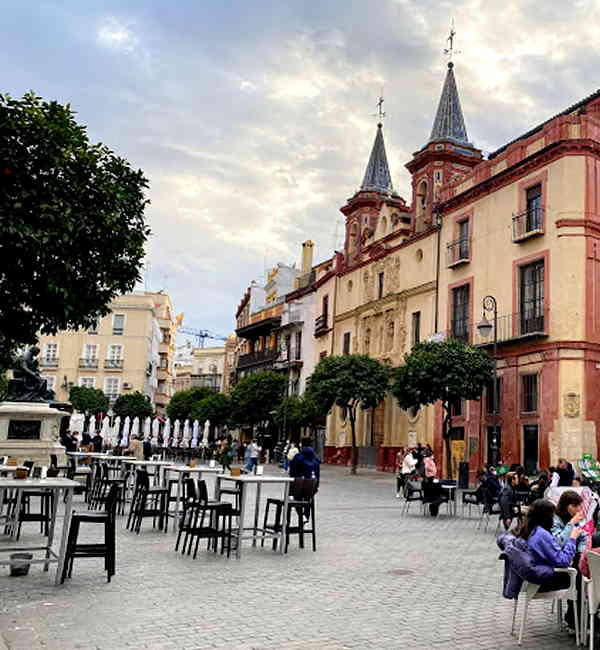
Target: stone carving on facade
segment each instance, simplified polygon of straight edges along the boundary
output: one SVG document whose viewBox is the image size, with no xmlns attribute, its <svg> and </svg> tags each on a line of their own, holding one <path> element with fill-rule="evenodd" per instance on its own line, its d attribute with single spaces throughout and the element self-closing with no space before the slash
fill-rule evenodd
<svg viewBox="0 0 600 650">
<path fill-rule="evenodd" d="M 373 276 L 370 275 L 368 271 L 365 271 L 363 275 L 363 282 L 364 290 L 365 302 L 370 302 L 373 298 Z"/>
<path fill-rule="evenodd" d="M 371 332 L 370 328 L 367 327 L 364 334 L 364 354 L 369 356 L 370 350 L 371 336 Z"/>
<path fill-rule="evenodd" d="M 393 350 L 394 346 L 395 323 L 392 319 L 387 322 L 387 326 L 386 335 L 387 339 L 386 344 L 387 342 L 386 349 L 389 351 Z"/>
<path fill-rule="evenodd" d="M 398 289 L 399 280 L 400 262 L 400 258 L 397 254 L 393 259 L 388 262 L 387 280 L 388 290 L 390 292 L 396 292 Z"/>
<path fill-rule="evenodd" d="M 570 392 L 564 395 L 563 402 L 564 413 L 565 417 L 570 418 L 578 418 L 580 415 L 580 395 L 576 393 Z"/>
</svg>

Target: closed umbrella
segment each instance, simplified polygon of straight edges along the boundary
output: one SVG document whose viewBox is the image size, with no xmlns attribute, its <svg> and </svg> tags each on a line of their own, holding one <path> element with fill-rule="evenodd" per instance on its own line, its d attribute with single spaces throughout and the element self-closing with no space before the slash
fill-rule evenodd
<svg viewBox="0 0 600 650">
<path fill-rule="evenodd" d="M 100 433 L 102 437 L 105 444 L 106 444 L 110 435 L 110 422 L 108 417 L 104 417 L 102 423 L 101 431 Z"/>
<path fill-rule="evenodd" d="M 70 416 L 69 425 L 69 430 L 72 432 L 81 432 L 84 430 L 84 426 L 85 418 L 84 414 L 79 413 L 75 413 Z"/>
<path fill-rule="evenodd" d="M 124 420 L 123 427 L 122 436 L 120 446 L 124 448 L 129 446 L 129 437 L 131 424 L 130 417 L 126 416 Z"/>
<path fill-rule="evenodd" d="M 202 442 L 202 446 L 204 447 L 208 447 L 209 437 L 210 421 L 206 420 L 204 427 L 203 437 Z"/>
<path fill-rule="evenodd" d="M 190 439 L 190 424 L 189 419 L 186 419 L 183 426 L 183 437 L 182 444 L 183 442 L 183 447 L 189 447 Z"/>
<path fill-rule="evenodd" d="M 154 445 L 158 445 L 158 439 L 160 428 L 160 420 L 157 418 L 155 418 L 152 423 L 152 444 Z"/>
<path fill-rule="evenodd" d="M 150 440 L 151 436 L 151 419 L 152 418 L 148 417 L 144 420 L 144 428 L 143 426 L 144 438 L 146 440 Z"/>
<path fill-rule="evenodd" d="M 180 443 L 180 423 L 178 419 L 177 418 L 174 422 L 173 431 L 173 445 L 174 447 L 178 447 Z"/>
<path fill-rule="evenodd" d="M 138 417 L 137 416 L 133 418 L 132 424 L 130 432 L 130 438 L 135 439 L 139 438 L 140 430 L 140 422 Z"/>
<path fill-rule="evenodd" d="M 167 418 L 163 429 L 163 448 L 168 448 L 169 444 L 169 441 L 171 433 L 171 425 L 170 420 L 171 419 Z"/>
<path fill-rule="evenodd" d="M 197 448 L 198 444 L 199 428 L 199 424 L 198 420 L 194 420 L 192 427 L 192 433 L 191 448 Z"/>
<path fill-rule="evenodd" d="M 114 421 L 112 431 L 111 442 L 112 446 L 117 446 L 120 433 L 121 420 L 120 416 L 117 416 Z"/>
<path fill-rule="evenodd" d="M 89 436 L 92 437 L 95 435 L 95 416 L 91 415 L 90 414 L 89 418 L 87 431 Z"/>
</svg>

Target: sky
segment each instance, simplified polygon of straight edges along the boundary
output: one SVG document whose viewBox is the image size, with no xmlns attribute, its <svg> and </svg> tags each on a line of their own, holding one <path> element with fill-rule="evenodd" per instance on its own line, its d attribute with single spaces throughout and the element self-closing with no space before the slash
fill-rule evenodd
<svg viewBox="0 0 600 650">
<path fill-rule="evenodd" d="M 485 151 L 492 151 L 600 87 L 598 38 L 600 5 L 596 0 L 571 0 L 567 6 L 557 0 L 318 0 L 127 0 L 3 0 L 0 34 L 4 55 L 0 60 L 0 91 L 17 97 L 30 89 L 45 98 L 71 104 L 93 141 L 101 141 L 142 170 L 150 181 L 147 215 L 152 232 L 143 273 L 146 289 L 171 293 L 176 313 L 185 312 L 185 325 L 227 335 L 234 329 L 236 308 L 249 282 L 264 279 L 266 269 L 279 262 L 300 264 L 301 241 L 315 241 L 315 263 L 342 246 L 343 218 L 339 209 L 361 184 L 376 130 L 376 103 L 383 88 L 386 148 L 395 189 L 410 202 L 410 177 L 404 166 L 429 137 L 446 70 L 444 50 L 452 19 L 456 30 L 455 73 L 470 141 Z"/>
</svg>

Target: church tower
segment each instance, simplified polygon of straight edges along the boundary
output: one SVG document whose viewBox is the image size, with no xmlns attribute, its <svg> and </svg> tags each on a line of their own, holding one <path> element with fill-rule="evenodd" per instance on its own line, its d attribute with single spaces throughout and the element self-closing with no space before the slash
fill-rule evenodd
<svg viewBox="0 0 600 650">
<path fill-rule="evenodd" d="M 410 225 L 409 208 L 404 200 L 394 190 L 389 169 L 383 134 L 383 125 L 381 120 L 378 124 L 374 142 L 362 183 L 359 189 L 340 210 L 346 217 L 345 264 L 351 266 L 362 261 L 365 255 L 382 247 L 381 240 L 391 236 L 410 233 Z M 382 98 L 379 100 L 380 118 L 384 115 L 381 111 Z"/>
<path fill-rule="evenodd" d="M 422 149 L 413 154 L 413 158 L 406 166 L 412 176 L 412 208 L 414 216 L 413 233 L 421 232 L 431 227 L 434 208 L 439 199 L 441 185 L 457 180 L 462 177 L 482 160 L 482 153 L 469 142 L 454 74 L 454 64 L 450 60 L 435 119 L 429 140 Z M 452 45 L 455 32 L 451 30 L 450 40 L 450 48 L 447 53 L 452 54 Z"/>
</svg>

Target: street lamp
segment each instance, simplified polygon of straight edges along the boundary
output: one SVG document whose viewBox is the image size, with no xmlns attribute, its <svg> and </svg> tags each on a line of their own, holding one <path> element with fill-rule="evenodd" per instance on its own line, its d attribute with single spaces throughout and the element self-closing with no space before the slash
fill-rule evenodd
<svg viewBox="0 0 600 650">
<path fill-rule="evenodd" d="M 494 296 L 488 295 L 483 300 L 482 306 L 483 308 L 482 320 L 477 326 L 478 331 L 483 338 L 488 338 L 493 328 L 493 367 L 494 371 L 493 376 L 494 410 L 493 411 L 493 430 L 491 450 L 492 452 L 491 464 L 496 465 L 498 461 L 498 420 L 499 398 L 499 389 L 497 367 L 497 344 L 498 340 L 497 335 L 497 302 Z M 486 312 L 493 314 L 493 323 L 490 323 L 486 316 Z"/>
</svg>

